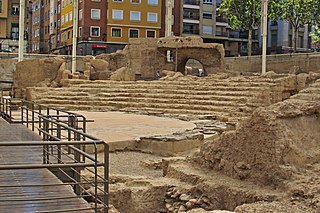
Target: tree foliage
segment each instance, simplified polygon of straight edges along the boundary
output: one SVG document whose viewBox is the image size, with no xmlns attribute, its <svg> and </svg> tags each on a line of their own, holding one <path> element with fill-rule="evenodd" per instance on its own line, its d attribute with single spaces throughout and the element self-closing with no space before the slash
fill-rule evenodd
<svg viewBox="0 0 320 213">
<path fill-rule="evenodd" d="M 318 45 L 320 45 L 320 25 L 315 25 L 311 33 L 310 34 L 310 35 L 312 39 L 312 43 Z"/>
<path fill-rule="evenodd" d="M 221 14 L 227 17 L 228 18 L 228 22 L 231 28 L 234 30 L 238 28 L 249 31 L 248 42 L 248 55 L 251 55 L 252 37 L 252 32 L 256 27 L 260 25 L 261 11 L 261 0 L 223 0 L 218 11 Z"/>
<path fill-rule="evenodd" d="M 294 50 L 296 53 L 297 47 L 297 32 L 300 27 L 304 27 L 307 24 L 312 24 L 319 19 L 320 11 L 320 0 L 269 0 L 269 17 L 273 20 L 281 19 L 286 20 L 292 25 L 293 29 L 293 34 Z"/>
</svg>

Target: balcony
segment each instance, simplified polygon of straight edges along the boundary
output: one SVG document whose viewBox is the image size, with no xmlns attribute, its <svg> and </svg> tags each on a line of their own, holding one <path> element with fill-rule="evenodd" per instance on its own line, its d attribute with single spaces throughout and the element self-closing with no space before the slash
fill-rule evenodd
<svg viewBox="0 0 320 213">
<path fill-rule="evenodd" d="M 199 14 L 199 10 L 191 9 L 184 9 L 183 14 L 183 19 L 195 20 L 199 20 L 200 15 Z"/>
<path fill-rule="evenodd" d="M 199 35 L 199 30 L 190 30 L 184 29 L 183 32 L 183 34 L 188 34 Z"/>
<path fill-rule="evenodd" d="M 184 19 L 197 20 L 199 20 L 199 15 L 184 15 L 183 18 Z"/>
<path fill-rule="evenodd" d="M 227 23 L 228 19 L 227 21 L 227 18 L 218 16 L 216 18 L 216 22 L 220 22 Z"/>
<path fill-rule="evenodd" d="M 184 4 L 193 5 L 199 6 L 200 4 L 200 0 L 184 0 Z"/>
</svg>

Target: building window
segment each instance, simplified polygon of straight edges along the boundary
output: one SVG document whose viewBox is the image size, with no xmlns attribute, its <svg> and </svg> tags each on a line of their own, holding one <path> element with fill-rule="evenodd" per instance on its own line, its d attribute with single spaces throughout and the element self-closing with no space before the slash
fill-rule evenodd
<svg viewBox="0 0 320 213">
<path fill-rule="evenodd" d="M 12 23 L 11 26 L 11 38 L 14 39 L 18 39 L 19 35 L 19 24 L 15 23 Z"/>
<path fill-rule="evenodd" d="M 133 21 L 140 21 L 141 12 L 134 11 L 130 11 L 130 20 Z"/>
<path fill-rule="evenodd" d="M 203 18 L 206 19 L 212 19 L 212 12 L 206 11 L 204 12 L 203 13 Z"/>
<path fill-rule="evenodd" d="M 203 0 L 203 3 L 206 4 L 212 4 L 212 0 Z"/>
<path fill-rule="evenodd" d="M 222 36 L 222 27 L 216 27 L 216 36 Z M 237 37 L 236 35 L 235 37 Z"/>
<path fill-rule="evenodd" d="M 93 37 L 100 37 L 100 27 L 96 26 L 91 26 L 90 29 L 90 35 Z"/>
<path fill-rule="evenodd" d="M 158 0 L 148 0 L 148 5 L 158 5 Z"/>
<path fill-rule="evenodd" d="M 122 20 L 123 18 L 123 10 L 112 10 L 112 19 L 117 20 Z"/>
<path fill-rule="evenodd" d="M 67 23 L 69 21 L 68 14 L 68 12 L 65 16 L 65 22 Z"/>
<path fill-rule="evenodd" d="M 134 29 L 130 29 L 129 32 L 129 37 L 132 38 L 139 38 L 139 30 Z"/>
<path fill-rule="evenodd" d="M 81 8 L 79 11 L 79 20 L 82 20 L 83 16 L 83 10 Z"/>
<path fill-rule="evenodd" d="M 112 0 L 115 2 L 123 2 L 123 0 Z"/>
<path fill-rule="evenodd" d="M 72 21 L 72 12 L 70 12 L 69 15 L 69 20 Z"/>
<path fill-rule="evenodd" d="M 65 24 L 64 23 L 64 16 L 62 14 L 61 21 L 61 25 Z"/>
<path fill-rule="evenodd" d="M 147 17 L 147 21 L 150 22 L 157 22 L 157 13 L 149 13 L 148 11 Z"/>
<path fill-rule="evenodd" d="M 112 37 L 121 37 L 122 36 L 122 32 L 121 28 L 112 28 Z"/>
<path fill-rule="evenodd" d="M 149 38 L 156 38 L 156 31 L 154 30 L 147 30 L 146 33 L 146 37 Z"/>
<path fill-rule="evenodd" d="M 79 33 L 78 31 L 79 37 L 82 37 L 82 27 L 79 27 Z"/>
<path fill-rule="evenodd" d="M 0 12 L 2 12 L 2 0 L 0 0 Z"/>
<path fill-rule="evenodd" d="M 210 26 L 204 25 L 203 28 L 203 34 L 212 34 L 212 26 Z"/>
<path fill-rule="evenodd" d="M 12 15 L 19 15 L 19 5 L 17 4 L 12 4 Z"/>
<path fill-rule="evenodd" d="M 91 19 L 99 20 L 100 18 L 100 9 L 91 9 Z"/>
<path fill-rule="evenodd" d="M 131 0 L 129 1 L 133 4 L 140 4 L 140 0 Z"/>
</svg>

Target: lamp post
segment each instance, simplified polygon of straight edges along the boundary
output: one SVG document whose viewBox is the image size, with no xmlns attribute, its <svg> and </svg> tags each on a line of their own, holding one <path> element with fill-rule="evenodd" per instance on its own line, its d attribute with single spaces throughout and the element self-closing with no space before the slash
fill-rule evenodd
<svg viewBox="0 0 320 213">
<path fill-rule="evenodd" d="M 25 7 L 25 0 L 20 0 L 20 4 L 19 19 L 19 43 L 18 60 L 19 62 L 23 60 L 24 42 L 24 25 Z"/>
<path fill-rule="evenodd" d="M 73 25 L 73 37 L 72 54 L 72 75 L 75 71 L 76 73 L 76 57 L 77 43 L 78 25 L 78 0 L 74 0 L 74 8 Z"/>
<path fill-rule="evenodd" d="M 263 42 L 262 51 L 262 74 L 265 74 L 266 72 L 267 66 L 266 62 L 267 46 L 267 28 L 268 20 L 267 16 L 268 4 L 268 0 L 262 0 L 263 6 L 263 17 L 262 15 L 263 21 L 263 28 L 262 37 L 263 35 L 262 44 Z"/>
</svg>

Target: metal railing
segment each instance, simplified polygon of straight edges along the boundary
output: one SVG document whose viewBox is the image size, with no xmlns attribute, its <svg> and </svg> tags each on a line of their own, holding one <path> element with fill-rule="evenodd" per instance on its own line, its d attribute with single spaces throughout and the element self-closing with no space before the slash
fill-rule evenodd
<svg viewBox="0 0 320 213">
<path fill-rule="evenodd" d="M 0 143 L 1 147 L 17 146 L 30 147 L 40 147 L 42 151 L 42 161 L 28 164 L 23 163 L 4 165 L 0 165 L 0 170 L 37 169 L 48 169 L 61 179 L 62 183 L 56 185 L 69 185 L 73 186 L 75 196 L 64 197 L 58 196 L 52 199 L 61 199 L 82 198 L 93 203 L 93 207 L 74 209 L 68 209 L 63 212 L 72 211 L 90 210 L 108 212 L 108 182 L 109 170 L 108 166 L 109 158 L 109 149 L 108 144 L 86 133 L 86 124 L 88 121 L 84 116 L 56 108 L 52 108 L 37 104 L 33 102 L 5 97 L 1 96 L 0 109 L 1 116 L 10 122 L 19 123 L 24 125 L 41 136 L 42 141 L 37 142 L 33 141 L 19 142 L 4 142 Z M 100 147 L 104 151 L 103 160 L 98 160 L 98 152 Z M 43 187 L 52 186 L 52 184 L 36 184 L 27 186 L 34 187 Z M 88 186 L 93 187 L 92 190 L 88 190 Z M 23 184 L 18 186 L 23 188 Z"/>
</svg>

